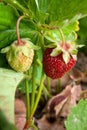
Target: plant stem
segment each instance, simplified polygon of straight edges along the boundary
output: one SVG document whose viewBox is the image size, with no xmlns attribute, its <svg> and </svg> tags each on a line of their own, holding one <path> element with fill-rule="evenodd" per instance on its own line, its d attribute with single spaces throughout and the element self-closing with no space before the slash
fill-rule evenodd
<svg viewBox="0 0 87 130">
<path fill-rule="evenodd" d="M 43 90 L 43 82 L 44 82 L 44 72 L 43 69 L 42 69 L 42 75 L 41 75 L 41 79 L 40 79 L 40 86 L 39 86 L 38 94 L 36 98 L 36 100 L 30 116 L 29 119 L 27 121 L 24 127 L 24 129 L 23 130 L 26 130 L 27 129 L 29 125 L 32 125 L 30 124 L 31 123 L 32 118 L 36 110 L 41 97 L 42 91 Z M 44 49 L 44 36 L 42 35 L 42 38 L 41 38 L 41 48 L 42 48 L 42 53 Z M 43 67 L 42 68 L 43 68 Z"/>
<path fill-rule="evenodd" d="M 61 79 L 58 79 L 57 89 L 57 93 L 60 93 L 62 89 L 61 86 Z"/>
<path fill-rule="evenodd" d="M 41 63 L 40 59 L 37 59 L 37 64 L 42 67 L 42 63 Z"/>
<path fill-rule="evenodd" d="M 39 130 L 38 129 L 34 124 L 32 121 L 29 127 L 30 129 L 31 127 L 35 130 Z"/>
<path fill-rule="evenodd" d="M 62 47 L 65 43 L 65 40 L 64 35 L 62 29 L 58 28 L 59 31 L 61 35 L 62 39 Z"/>
<path fill-rule="evenodd" d="M 16 28 L 17 40 L 18 40 L 17 44 L 19 45 L 22 44 L 21 40 L 20 40 L 19 27 L 20 21 L 26 16 L 22 15 L 24 16 L 20 16 L 17 21 Z"/>
<path fill-rule="evenodd" d="M 32 91 L 31 104 L 31 111 L 33 109 L 35 100 L 35 93 L 36 81 L 36 71 L 37 67 L 36 69 L 37 66 L 36 61 L 37 63 L 36 58 L 36 54 L 35 52 L 34 61 L 33 69 L 32 78 Z"/>
<path fill-rule="evenodd" d="M 35 104 L 31 113 L 31 115 L 27 122 L 26 123 L 23 130 L 26 130 L 30 124 L 32 118 L 34 113 L 35 112 L 39 102 L 43 88 L 44 76 L 44 72 L 42 70 L 42 74 L 40 82 L 40 86 L 38 92 L 38 93 Z"/>
<path fill-rule="evenodd" d="M 49 93 L 51 91 L 50 88 L 50 78 L 47 76 L 46 75 L 47 86 Z"/>
<path fill-rule="evenodd" d="M 44 76 L 44 72 L 42 70 L 42 74 L 40 82 L 40 86 L 38 92 L 38 93 L 34 107 L 32 111 L 32 113 L 33 115 L 35 111 L 39 102 L 43 88 Z"/>
<path fill-rule="evenodd" d="M 52 96 L 44 85 L 43 84 L 43 89 L 48 97 L 49 98 L 53 97 Z"/>
<path fill-rule="evenodd" d="M 24 7 L 16 0 L 8 0 L 10 1 L 6 0 L 2 0 L 5 1 L 5 2 L 10 4 L 20 11 L 27 15 L 28 17 L 32 15 L 30 11 L 31 10 L 28 10 Z"/>
<path fill-rule="evenodd" d="M 28 80 L 26 78 L 25 82 L 25 86 L 26 94 L 26 120 L 28 120 L 31 112 L 30 105 L 30 101 L 29 88 Z"/>
</svg>

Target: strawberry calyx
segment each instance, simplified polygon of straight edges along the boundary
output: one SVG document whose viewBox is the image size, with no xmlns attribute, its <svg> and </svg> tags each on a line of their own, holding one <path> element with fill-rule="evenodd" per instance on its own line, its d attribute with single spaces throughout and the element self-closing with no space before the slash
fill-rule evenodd
<svg viewBox="0 0 87 130">
<path fill-rule="evenodd" d="M 77 59 L 77 55 L 76 57 L 78 50 L 77 52 L 77 47 L 78 47 L 75 43 L 71 43 L 65 42 L 67 43 L 62 44 L 62 42 L 58 43 L 57 45 L 52 51 L 50 55 L 54 57 L 60 54 L 61 52 L 62 54 L 63 59 L 67 65 L 67 63 L 68 63 L 70 59 L 70 56 L 71 54 L 74 59 L 75 61 Z"/>
<path fill-rule="evenodd" d="M 16 43 L 17 46 L 23 46 L 26 42 L 20 39 L 18 39 Z"/>
<path fill-rule="evenodd" d="M 9 50 L 10 52 L 11 55 L 10 55 L 8 60 L 10 60 L 15 56 L 20 54 L 21 53 L 25 55 L 26 57 L 30 57 L 29 56 L 31 52 L 31 51 L 28 50 L 31 49 L 36 50 L 40 49 L 40 47 L 35 45 L 31 42 L 29 38 L 22 38 L 21 41 L 23 44 L 17 44 L 18 42 L 18 40 L 15 40 L 11 45 L 6 47 L 1 50 L 1 53 L 7 53 Z"/>
</svg>

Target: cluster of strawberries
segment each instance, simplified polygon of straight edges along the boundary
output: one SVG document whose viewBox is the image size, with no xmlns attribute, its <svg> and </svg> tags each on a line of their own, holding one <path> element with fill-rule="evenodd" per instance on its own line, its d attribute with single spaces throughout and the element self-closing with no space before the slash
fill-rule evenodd
<svg viewBox="0 0 87 130">
<path fill-rule="evenodd" d="M 21 39 L 22 44 L 17 44 L 17 41 L 14 41 L 10 46 L 7 52 L 6 53 L 6 57 L 10 66 L 15 70 L 19 72 L 23 72 L 27 71 L 30 67 L 33 61 L 34 54 L 34 50 L 29 45 L 30 41 L 29 41 L 25 39 Z M 61 50 L 59 54 L 55 56 L 51 56 L 52 51 L 56 48 L 47 48 L 43 53 L 43 67 L 45 74 L 49 77 L 53 79 L 61 78 L 66 72 L 72 69 L 76 62 L 76 58 L 75 60 L 71 53 L 70 55 L 69 53 L 69 59 L 67 63 L 65 62 L 63 56 L 64 52 Z M 68 51 L 67 49 L 66 51 Z"/>
</svg>

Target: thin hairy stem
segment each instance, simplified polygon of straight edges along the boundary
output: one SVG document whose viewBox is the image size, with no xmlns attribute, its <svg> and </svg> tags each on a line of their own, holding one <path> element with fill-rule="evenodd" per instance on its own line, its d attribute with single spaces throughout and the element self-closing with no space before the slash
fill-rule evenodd
<svg viewBox="0 0 87 130">
<path fill-rule="evenodd" d="M 17 21 L 16 26 L 16 33 L 18 42 L 16 43 L 19 45 L 23 44 L 22 43 L 20 39 L 19 28 L 20 21 L 25 17 L 24 15 L 22 16 L 20 16 Z"/>
</svg>

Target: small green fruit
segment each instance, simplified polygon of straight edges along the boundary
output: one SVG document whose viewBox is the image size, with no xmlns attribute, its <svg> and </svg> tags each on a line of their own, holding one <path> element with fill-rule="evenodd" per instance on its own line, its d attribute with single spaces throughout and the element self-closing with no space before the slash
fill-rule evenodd
<svg viewBox="0 0 87 130">
<path fill-rule="evenodd" d="M 25 39 L 21 39 L 22 44 L 18 45 L 17 42 L 17 40 L 12 43 L 9 49 L 6 53 L 6 57 L 9 64 L 12 68 L 18 72 L 23 72 L 27 71 L 30 67 L 32 63 L 34 55 L 34 51 L 31 45 L 31 42 L 29 40 Z"/>
</svg>

